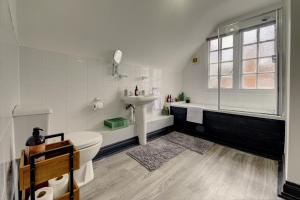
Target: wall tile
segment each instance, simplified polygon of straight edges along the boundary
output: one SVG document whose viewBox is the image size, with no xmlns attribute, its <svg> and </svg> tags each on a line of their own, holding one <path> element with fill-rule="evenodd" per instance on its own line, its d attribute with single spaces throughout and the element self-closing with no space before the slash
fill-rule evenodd
<svg viewBox="0 0 300 200">
<path fill-rule="evenodd" d="M 180 91 L 182 87 L 182 81 L 181 74 L 172 70 L 164 71 L 161 69 L 152 69 L 148 67 L 123 64 L 119 65 L 120 74 L 125 74 L 129 77 L 118 80 L 112 76 L 112 63 L 104 60 L 76 57 L 48 51 L 22 47 L 20 67 L 21 67 L 21 86 L 23 90 L 21 94 L 22 104 L 42 103 L 52 108 L 54 112 L 51 117 L 50 130 L 52 133 L 57 132 L 65 132 L 85 130 L 94 130 L 99 131 L 103 129 L 103 120 L 120 116 L 129 117 L 129 110 L 125 110 L 125 106 L 120 97 L 126 88 L 133 92 L 137 84 L 140 90 L 144 89 L 149 93 L 153 87 L 157 87 L 162 96 L 172 93 L 173 96 L 177 95 Z M 92 111 L 91 105 L 97 96 L 104 102 L 104 108 L 96 111 Z M 149 76 L 148 79 L 142 80 L 141 76 Z M 150 104 L 148 111 L 152 111 Z M 164 97 L 159 100 L 163 101 Z"/>
</svg>

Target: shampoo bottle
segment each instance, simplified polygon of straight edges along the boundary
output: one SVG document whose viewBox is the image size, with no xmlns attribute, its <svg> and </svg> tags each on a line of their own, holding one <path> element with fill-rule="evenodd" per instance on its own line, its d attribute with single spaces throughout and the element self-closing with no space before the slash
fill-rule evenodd
<svg viewBox="0 0 300 200">
<path fill-rule="evenodd" d="M 138 86 L 136 86 L 135 91 L 135 96 L 138 96 L 139 95 Z"/>
</svg>

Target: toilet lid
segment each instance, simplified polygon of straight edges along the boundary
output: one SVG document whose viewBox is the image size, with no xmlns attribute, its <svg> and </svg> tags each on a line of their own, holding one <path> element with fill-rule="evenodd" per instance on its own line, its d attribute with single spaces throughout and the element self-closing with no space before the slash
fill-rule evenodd
<svg viewBox="0 0 300 200">
<path fill-rule="evenodd" d="M 102 136 L 99 132 L 85 131 L 81 131 L 79 132 L 75 132 L 69 133 L 65 135 L 66 139 L 68 139 L 72 141 L 75 146 L 79 149 L 81 149 L 89 147 L 98 143 L 102 143 Z"/>
</svg>

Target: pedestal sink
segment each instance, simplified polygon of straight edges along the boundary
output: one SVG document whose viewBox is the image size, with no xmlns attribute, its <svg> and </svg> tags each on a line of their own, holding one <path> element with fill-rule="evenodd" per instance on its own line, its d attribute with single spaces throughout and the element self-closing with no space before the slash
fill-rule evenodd
<svg viewBox="0 0 300 200">
<path fill-rule="evenodd" d="M 146 105 L 152 102 L 158 98 L 154 96 L 123 96 L 122 99 L 125 104 L 131 104 L 135 106 L 135 108 L 136 130 L 138 135 L 139 141 L 140 144 L 143 145 L 147 144 L 147 109 Z"/>
</svg>

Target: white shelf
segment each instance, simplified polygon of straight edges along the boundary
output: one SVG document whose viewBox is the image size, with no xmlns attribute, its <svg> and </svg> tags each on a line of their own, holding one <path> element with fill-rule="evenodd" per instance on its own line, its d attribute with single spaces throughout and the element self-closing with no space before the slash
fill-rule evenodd
<svg viewBox="0 0 300 200">
<path fill-rule="evenodd" d="M 135 136 L 134 127 L 134 125 L 129 125 L 128 127 L 115 130 L 112 130 L 104 126 L 99 129 L 99 132 L 102 134 L 103 138 L 103 142 L 102 146 L 104 146 L 115 143 L 131 138 Z"/>
<path fill-rule="evenodd" d="M 102 134 L 103 138 L 103 142 L 102 146 L 104 146 L 119 142 L 136 136 L 135 131 L 135 126 L 133 125 L 129 125 L 128 127 L 115 130 L 112 130 L 104 126 L 100 127 L 97 131 L 98 131 Z M 174 117 L 171 115 L 167 116 L 161 115 L 148 115 L 147 118 L 147 133 L 149 133 L 166 127 L 170 126 L 174 124 Z"/>
<path fill-rule="evenodd" d="M 167 116 L 163 115 L 148 115 L 147 124 L 147 133 L 148 133 L 161 129 L 171 126 L 174 124 L 174 116 L 172 115 Z"/>
</svg>

